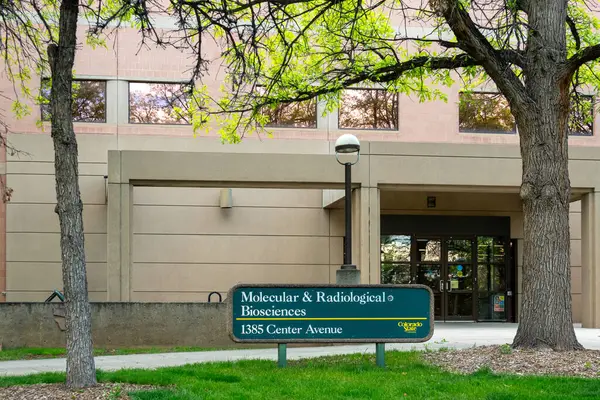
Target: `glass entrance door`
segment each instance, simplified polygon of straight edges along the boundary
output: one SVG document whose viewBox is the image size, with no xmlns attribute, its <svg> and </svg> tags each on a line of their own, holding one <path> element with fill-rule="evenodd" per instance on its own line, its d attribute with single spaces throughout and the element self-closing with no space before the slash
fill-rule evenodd
<svg viewBox="0 0 600 400">
<path fill-rule="evenodd" d="M 416 259 L 416 276 L 415 283 L 429 286 L 433 290 L 435 301 L 435 318 L 441 320 L 474 320 L 473 267 L 474 238 L 416 238 L 416 245 L 417 250 Z"/>
<path fill-rule="evenodd" d="M 474 258 L 475 242 L 474 238 L 448 238 L 444 243 L 444 258 L 443 262 L 445 275 L 445 288 L 444 295 L 446 303 L 446 312 L 444 318 L 446 320 L 474 320 L 475 303 L 474 288 Z"/>
<path fill-rule="evenodd" d="M 510 219 L 502 217 L 469 217 L 402 215 L 382 216 L 381 255 L 381 284 L 425 284 L 433 290 L 435 303 L 434 312 L 436 320 L 514 321 L 516 312 L 517 264 L 516 241 L 510 240 Z"/>
</svg>

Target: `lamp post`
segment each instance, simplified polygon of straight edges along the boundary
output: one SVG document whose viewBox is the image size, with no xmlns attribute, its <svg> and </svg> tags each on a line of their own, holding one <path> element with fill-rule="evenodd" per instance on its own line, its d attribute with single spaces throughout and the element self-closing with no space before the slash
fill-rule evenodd
<svg viewBox="0 0 600 400">
<path fill-rule="evenodd" d="M 360 283 L 360 271 L 357 270 L 356 265 L 352 264 L 352 214 L 351 167 L 358 162 L 360 155 L 360 145 L 359 141 L 354 135 L 348 134 L 344 134 L 337 139 L 335 143 L 335 150 L 336 160 L 345 167 L 345 247 L 343 264 L 336 274 L 336 281 L 340 284 L 356 284 Z M 352 161 L 340 161 L 340 154 L 347 155 L 356 155 Z"/>
</svg>

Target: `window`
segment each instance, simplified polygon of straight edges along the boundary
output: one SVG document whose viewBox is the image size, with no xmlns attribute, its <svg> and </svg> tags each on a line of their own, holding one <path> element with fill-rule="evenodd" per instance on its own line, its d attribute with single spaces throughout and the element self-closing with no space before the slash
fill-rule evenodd
<svg viewBox="0 0 600 400">
<path fill-rule="evenodd" d="M 315 128 L 317 127 L 317 103 L 316 99 L 311 99 L 306 101 L 283 104 L 280 104 L 274 107 L 265 107 L 262 112 L 266 116 L 270 119 L 266 126 L 273 127 Z"/>
<path fill-rule="evenodd" d="M 347 89 L 342 94 L 340 101 L 338 127 L 341 129 L 362 129 L 385 130 L 398 130 L 398 93 L 390 93 L 385 90 L 379 89 Z"/>
<path fill-rule="evenodd" d="M 300 128 L 317 128 L 317 98 L 298 102 L 280 104 L 273 106 L 264 106 L 260 113 L 268 119 L 266 126 L 271 127 Z M 261 95 L 265 95 L 265 86 L 257 86 L 255 90 Z"/>
<path fill-rule="evenodd" d="M 460 93 L 459 102 L 459 131 L 464 132 L 510 133 L 516 133 L 516 124 L 507 101 L 500 93 L 480 92 L 474 93 Z"/>
<path fill-rule="evenodd" d="M 189 108 L 189 102 L 191 93 L 191 89 L 188 85 L 180 83 L 161 83 L 139 82 L 129 82 L 129 122 L 135 124 L 191 124 L 191 114 Z"/>
<path fill-rule="evenodd" d="M 594 97 L 587 95 L 578 95 L 572 99 L 568 123 L 569 134 L 576 136 L 593 136 L 594 105 Z"/>
<path fill-rule="evenodd" d="M 381 283 L 386 284 L 407 284 L 411 283 L 411 236 L 407 235 L 383 235 L 381 238 Z"/>
<path fill-rule="evenodd" d="M 95 80 L 74 80 L 72 92 L 73 101 L 72 108 L 73 122 L 89 122 L 102 123 L 106 122 L 106 82 Z M 43 121 L 49 121 L 51 118 L 49 103 L 51 86 L 50 79 L 42 79 L 41 86 L 41 115 Z"/>
</svg>

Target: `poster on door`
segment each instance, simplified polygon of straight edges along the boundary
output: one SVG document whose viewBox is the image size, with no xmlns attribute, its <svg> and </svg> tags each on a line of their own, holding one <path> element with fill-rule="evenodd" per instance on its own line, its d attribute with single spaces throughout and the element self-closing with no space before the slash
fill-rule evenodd
<svg viewBox="0 0 600 400">
<path fill-rule="evenodd" d="M 505 308 L 504 304 L 504 300 L 505 296 L 503 295 L 495 295 L 493 300 L 494 308 L 494 312 L 504 312 L 504 308 Z"/>
</svg>

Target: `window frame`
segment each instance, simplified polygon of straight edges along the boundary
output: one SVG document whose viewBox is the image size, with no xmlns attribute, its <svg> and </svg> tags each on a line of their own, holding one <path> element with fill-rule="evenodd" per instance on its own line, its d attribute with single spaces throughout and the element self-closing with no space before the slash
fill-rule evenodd
<svg viewBox="0 0 600 400">
<path fill-rule="evenodd" d="M 107 124 L 108 100 L 107 92 L 108 88 L 108 79 L 102 79 L 94 78 L 90 79 L 80 78 L 73 78 L 71 83 L 80 82 L 102 82 L 104 87 L 104 117 L 102 121 L 78 121 L 74 120 L 72 115 L 72 123 L 76 123 L 79 124 L 83 123 L 90 124 Z M 40 104 L 40 118 L 43 123 L 50 123 L 52 119 L 44 119 L 44 115 L 43 108 L 44 104 Z M 42 90 L 43 86 L 43 82 L 51 80 L 51 78 L 47 77 L 42 77 L 40 81 L 40 97 Z"/>
<path fill-rule="evenodd" d="M 338 101 L 337 114 L 337 130 L 354 131 L 366 131 L 389 132 L 399 132 L 400 128 L 400 120 L 399 93 L 394 93 L 396 101 L 395 100 L 396 112 L 396 128 L 360 128 L 340 127 L 340 114 L 342 99 L 342 95 Z M 346 88 L 341 91 L 380 91 L 389 92 L 385 89 L 381 88 L 362 88 L 359 87 L 355 88 Z"/>
<path fill-rule="evenodd" d="M 460 90 L 458 94 L 459 95 L 458 104 L 458 127 L 459 133 L 472 134 L 487 134 L 510 135 L 514 135 L 518 134 L 518 128 L 515 119 L 512 131 L 506 131 L 486 129 L 467 129 L 461 128 L 460 123 L 460 110 L 461 96 L 467 92 Z M 488 90 L 484 90 L 482 91 L 471 91 L 470 93 L 474 94 L 493 95 L 501 95 L 502 97 L 506 97 L 500 92 L 496 92 Z"/>
<path fill-rule="evenodd" d="M 158 123 L 136 122 L 131 122 L 131 83 L 157 84 L 185 85 L 188 82 L 180 81 L 165 81 L 143 80 L 126 80 L 127 84 L 127 95 L 128 105 L 127 109 L 128 113 L 127 123 L 132 125 L 143 126 L 192 126 L 192 122 L 180 123 Z"/>
</svg>

